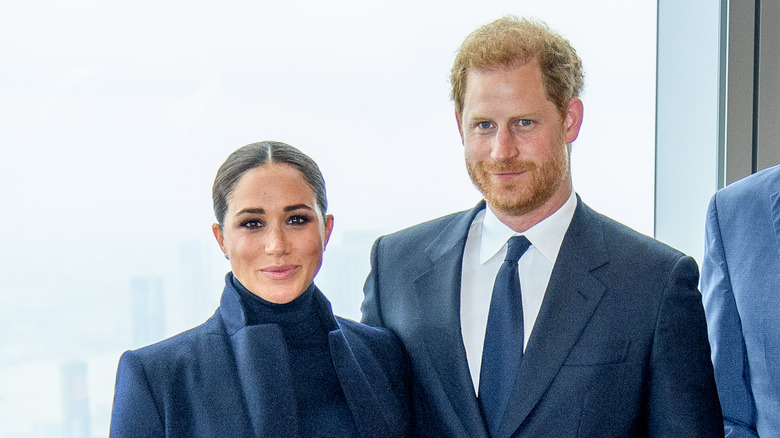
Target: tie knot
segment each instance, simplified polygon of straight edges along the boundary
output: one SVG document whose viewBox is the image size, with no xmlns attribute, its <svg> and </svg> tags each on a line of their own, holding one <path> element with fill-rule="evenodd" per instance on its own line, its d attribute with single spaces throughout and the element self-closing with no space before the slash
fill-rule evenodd
<svg viewBox="0 0 780 438">
<path fill-rule="evenodd" d="M 505 259 L 505 261 L 515 262 L 516 263 L 520 258 L 527 250 L 531 245 L 530 241 L 522 235 L 511 237 L 508 241 L 508 247 Z"/>
</svg>

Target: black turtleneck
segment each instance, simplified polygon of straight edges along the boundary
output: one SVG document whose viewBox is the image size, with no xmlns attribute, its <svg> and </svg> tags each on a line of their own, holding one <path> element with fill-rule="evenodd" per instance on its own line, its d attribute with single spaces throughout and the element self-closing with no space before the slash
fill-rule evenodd
<svg viewBox="0 0 780 438">
<path fill-rule="evenodd" d="M 239 293 L 246 316 L 247 325 L 276 324 L 281 328 L 289 354 L 301 436 L 306 437 L 355 437 L 359 436 L 335 371 L 331 357 L 328 342 L 328 327 L 321 318 L 318 309 L 317 292 L 313 284 L 295 300 L 285 304 L 277 304 L 269 302 L 250 292 L 233 277 L 233 285 Z"/>
</svg>

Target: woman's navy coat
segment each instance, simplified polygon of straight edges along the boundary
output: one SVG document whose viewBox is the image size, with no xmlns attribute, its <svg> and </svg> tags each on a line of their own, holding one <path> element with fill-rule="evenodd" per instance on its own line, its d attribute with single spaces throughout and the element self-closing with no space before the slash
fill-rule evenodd
<svg viewBox="0 0 780 438">
<path fill-rule="evenodd" d="M 247 326 L 245 313 L 236 290 L 228 278 L 218 311 L 204 324 L 159 343 L 122 354 L 118 368 L 110 434 L 111 438 L 140 437 L 299 437 L 291 368 L 286 347 L 280 327 L 272 324 Z M 319 290 L 314 290 L 321 318 L 330 323 L 329 345 L 334 367 L 356 426 L 362 437 L 408 437 L 410 370 L 406 354 L 397 338 L 387 330 L 374 328 L 333 316 L 329 303 Z"/>
</svg>

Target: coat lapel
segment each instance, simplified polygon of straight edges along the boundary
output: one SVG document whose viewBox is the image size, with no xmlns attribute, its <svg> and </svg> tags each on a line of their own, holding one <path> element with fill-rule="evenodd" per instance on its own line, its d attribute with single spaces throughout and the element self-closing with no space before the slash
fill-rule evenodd
<svg viewBox="0 0 780 438">
<path fill-rule="evenodd" d="M 239 376 L 248 412 L 254 432 L 254 436 L 275 436 L 294 437 L 299 436 L 297 421 L 297 404 L 294 397 L 292 376 L 289 367 L 289 359 L 281 329 L 276 325 L 256 325 L 245 327 L 234 334 L 231 339 Z"/>
<path fill-rule="evenodd" d="M 317 288 L 315 294 L 319 316 L 328 329 L 328 342 L 333 365 L 356 427 L 360 435 L 366 438 L 373 437 L 380 438 L 398 436 L 398 432 L 392 430 L 382 405 L 372 388 L 377 387 L 389 393 L 391 388 L 384 374 L 375 374 L 371 376 L 374 381 L 369 383 L 368 377 L 362 368 L 343 332 L 332 312 L 331 304 Z M 385 379 L 381 383 L 378 379 Z"/>
<path fill-rule="evenodd" d="M 445 396 L 448 403 L 443 402 L 441 408 L 449 408 L 448 417 L 460 419 L 469 436 L 474 437 L 488 437 L 474 390 L 468 366 L 466 353 L 461 332 L 460 313 L 460 294 L 463 253 L 469 229 L 476 214 L 486 206 L 481 201 L 475 208 L 462 214 L 451 222 L 431 243 L 426 250 L 429 264 L 421 269 L 421 273 L 415 280 L 418 317 L 422 321 L 425 343 L 429 356 L 429 369 L 435 369 L 438 378 L 430 380 L 429 384 L 433 384 L 436 392 Z"/>
<path fill-rule="evenodd" d="M 516 378 L 508 406 L 497 437 L 510 437 L 524 421 L 544 394 L 586 326 L 605 290 L 606 286 L 593 276 L 591 271 L 609 262 L 603 234 L 597 214 L 584 205 L 578 197 L 578 205 L 554 266 L 545 296 Z"/>
<path fill-rule="evenodd" d="M 777 247 L 778 252 L 778 256 L 780 259 L 780 192 L 777 192 L 770 195 L 770 206 L 772 217 L 772 221 L 774 228 Z"/>
<path fill-rule="evenodd" d="M 243 395 L 244 403 L 255 436 L 274 436 L 295 437 L 299 436 L 297 420 L 297 404 L 294 398 L 292 376 L 289 365 L 289 358 L 281 330 L 277 325 L 266 324 L 246 326 L 246 317 L 237 292 L 231 285 L 231 279 L 227 278 L 219 309 L 219 314 L 229 338 Z"/>
<path fill-rule="evenodd" d="M 329 333 L 329 344 L 334 367 L 357 429 L 361 436 L 366 438 L 373 437 L 379 438 L 397 436 L 397 432 L 391 430 L 390 423 L 384 415 L 382 405 L 377 398 L 367 377 L 361 368 L 355 356 L 341 330 L 334 330 Z M 390 384 L 380 384 L 374 381 L 374 385 L 390 391 Z M 385 376 L 373 376 L 373 378 L 380 378 Z"/>
<path fill-rule="evenodd" d="M 226 286 L 220 307 L 220 315 L 229 336 L 246 408 L 255 436 L 282 437 L 298 437 L 297 404 L 294 396 L 292 374 L 290 370 L 290 361 L 282 331 L 277 324 L 265 324 L 246 326 L 246 317 L 237 294 L 230 286 Z M 372 386 L 357 360 L 349 344 L 332 313 L 330 304 L 317 288 L 315 294 L 320 318 L 329 330 L 328 341 L 335 370 L 360 436 L 376 438 L 398 436 L 397 431 L 391 430 L 390 423 L 384 415 L 376 415 L 383 412 L 382 407 L 372 388 L 379 387 L 391 391 L 389 382 L 374 382 Z M 372 378 L 380 378 L 385 376 L 372 376 Z"/>
</svg>

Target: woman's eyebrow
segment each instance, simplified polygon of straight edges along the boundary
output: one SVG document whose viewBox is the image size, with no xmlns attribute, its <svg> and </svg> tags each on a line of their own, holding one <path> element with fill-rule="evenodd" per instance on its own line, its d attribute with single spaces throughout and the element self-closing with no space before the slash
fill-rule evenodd
<svg viewBox="0 0 780 438">
<path fill-rule="evenodd" d="M 287 212 L 300 209 L 304 209 L 313 211 L 313 208 L 305 204 L 297 204 L 293 205 L 287 206 L 284 209 L 285 212 Z"/>
<path fill-rule="evenodd" d="M 265 214 L 265 210 L 262 208 L 250 207 L 252 208 L 246 208 L 241 210 L 237 212 L 234 216 L 239 216 L 245 214 Z M 287 212 L 297 210 L 303 209 L 313 211 L 315 210 L 313 208 L 305 204 L 296 204 L 284 207 L 283 211 Z"/>
<path fill-rule="evenodd" d="M 239 216 L 243 214 L 265 214 L 265 210 L 261 208 L 246 208 L 236 212 L 237 213 L 233 216 Z"/>
</svg>

